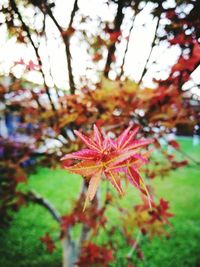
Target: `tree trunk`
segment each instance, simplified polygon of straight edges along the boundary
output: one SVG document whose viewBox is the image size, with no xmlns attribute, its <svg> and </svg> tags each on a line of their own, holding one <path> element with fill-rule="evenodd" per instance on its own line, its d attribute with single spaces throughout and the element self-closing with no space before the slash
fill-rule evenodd
<svg viewBox="0 0 200 267">
<path fill-rule="evenodd" d="M 76 266 L 77 258 L 77 250 L 74 242 L 71 241 L 68 230 L 67 230 L 64 237 L 63 237 L 61 241 L 62 245 L 63 256 L 62 267 L 72 267 Z"/>
</svg>

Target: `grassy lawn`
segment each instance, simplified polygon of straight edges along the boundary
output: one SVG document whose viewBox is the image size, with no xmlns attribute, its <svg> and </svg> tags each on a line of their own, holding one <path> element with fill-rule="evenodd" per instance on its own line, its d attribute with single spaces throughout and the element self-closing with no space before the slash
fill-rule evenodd
<svg viewBox="0 0 200 267">
<path fill-rule="evenodd" d="M 145 262 L 137 262 L 137 266 L 142 267 L 200 267 L 200 168 L 194 167 L 184 167 L 170 173 L 169 177 L 161 178 L 156 178 L 152 182 L 156 189 L 157 195 L 169 200 L 171 204 L 171 211 L 175 216 L 171 221 L 173 227 L 169 230 L 172 238 L 168 239 L 164 238 L 160 239 L 156 238 L 151 242 L 143 242 L 141 245 L 145 255 Z M 61 250 L 59 241 L 56 243 L 57 249 L 52 255 L 48 254 L 39 240 L 47 231 L 54 237 L 58 239 L 58 225 L 44 209 L 36 205 L 29 205 L 28 207 L 24 207 L 17 213 L 10 227 L 5 229 L 0 229 L 0 267 L 54 267 L 61 266 Z M 80 178 L 74 175 L 69 174 L 62 170 L 52 170 L 41 168 L 38 172 L 30 177 L 30 187 L 52 202 L 57 209 L 63 214 L 67 212 L 70 208 L 72 201 L 76 196 L 80 189 Z M 190 139 L 180 139 L 181 148 L 192 157 L 200 161 L 200 145 L 193 147 Z M 130 187 L 125 198 L 122 203 L 126 205 L 131 205 L 137 197 L 134 189 Z M 115 219 L 115 212 L 110 211 L 110 218 Z M 124 267 L 119 264 L 114 266 Z"/>
</svg>

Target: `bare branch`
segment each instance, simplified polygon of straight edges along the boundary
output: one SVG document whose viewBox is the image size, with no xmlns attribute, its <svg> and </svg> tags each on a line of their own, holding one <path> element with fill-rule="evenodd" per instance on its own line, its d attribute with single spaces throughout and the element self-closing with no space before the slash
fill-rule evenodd
<svg viewBox="0 0 200 267">
<path fill-rule="evenodd" d="M 74 94 L 76 89 L 75 86 L 73 74 L 71 60 L 72 62 L 70 47 L 70 40 L 71 36 L 67 34 L 65 35 L 63 34 L 64 32 L 62 28 L 57 21 L 54 16 L 51 10 L 48 6 L 45 6 L 45 10 L 42 9 L 43 13 L 44 12 L 46 11 L 47 13 L 53 21 L 60 33 L 62 38 L 65 45 L 65 49 L 67 58 L 68 72 L 68 76 L 69 80 L 70 90 L 71 94 Z M 72 26 L 73 20 L 76 13 L 78 9 L 78 0 L 75 0 L 69 23 L 68 28 L 69 30 Z"/>
<path fill-rule="evenodd" d="M 137 236 L 133 244 L 132 245 L 132 246 L 130 250 L 127 255 L 127 258 L 130 259 L 135 251 L 138 247 L 139 241 L 141 237 L 141 232 L 142 231 L 138 230 Z"/>
<path fill-rule="evenodd" d="M 49 212 L 55 220 L 59 223 L 61 222 L 61 216 L 58 212 L 52 205 L 52 204 L 48 202 L 48 201 L 38 194 L 33 191 L 29 191 L 28 193 L 23 196 L 27 199 L 27 200 L 37 204 L 43 207 L 47 210 L 49 211 Z"/>
<path fill-rule="evenodd" d="M 157 17 L 157 20 L 155 29 L 154 36 L 151 46 L 149 54 L 144 66 L 141 76 L 140 81 L 139 79 L 138 85 L 140 85 L 148 69 L 148 67 L 147 67 L 153 51 L 153 49 L 155 46 L 157 35 L 157 31 L 159 26 L 160 18 L 161 17 Z"/>
<path fill-rule="evenodd" d="M 50 103 L 53 110 L 55 110 L 55 107 L 53 102 L 51 98 L 50 92 L 45 80 L 45 76 L 43 71 L 42 68 L 42 62 L 39 54 L 38 49 L 34 43 L 34 42 L 31 36 L 29 28 L 25 23 L 15 1 L 16 0 L 10 0 L 10 4 L 15 13 L 17 14 L 20 21 L 22 25 L 23 30 L 27 33 L 27 36 L 31 44 L 34 49 L 38 62 L 38 63 L 40 67 L 40 72 L 43 78 L 45 89 Z M 38 102 L 40 101 L 37 101 L 38 104 L 41 108 L 41 106 Z"/>
<path fill-rule="evenodd" d="M 60 101 L 60 97 L 58 88 L 57 87 L 54 82 L 54 78 L 52 73 L 51 62 L 51 56 L 49 52 L 48 54 L 48 37 L 46 31 L 46 14 L 44 14 L 43 30 L 45 34 L 45 39 L 47 51 L 47 55 L 49 64 L 48 63 L 49 67 L 49 74 L 52 80 L 54 89 L 55 89 L 56 94 L 58 99 L 60 103 L 60 105 L 63 109 L 64 106 L 62 101 Z"/>
<path fill-rule="evenodd" d="M 200 167 L 200 161 L 199 161 L 195 159 L 190 155 L 183 150 L 182 149 L 178 149 L 177 151 L 184 156 L 190 160 L 196 165 L 199 167 Z"/>
<path fill-rule="evenodd" d="M 126 48 L 125 49 L 123 58 L 121 67 L 121 71 L 118 77 L 121 78 L 121 76 L 122 76 L 124 72 L 124 68 L 125 62 L 126 57 L 129 45 L 130 36 L 133 28 L 134 27 L 134 23 L 139 10 L 137 9 L 135 12 L 132 22 L 132 24 L 129 30 L 128 37 L 127 37 L 128 39 L 126 44 Z"/>
<path fill-rule="evenodd" d="M 126 1 L 122 0 L 118 0 L 117 4 L 118 4 L 117 12 L 116 15 L 114 23 L 114 28 L 113 32 L 119 32 L 121 27 L 122 21 L 123 23 L 124 16 L 123 9 L 125 4 L 124 2 Z M 116 48 L 116 43 L 112 43 L 109 47 L 108 49 L 108 53 L 106 62 L 104 70 L 104 74 L 107 79 L 110 70 L 110 66 L 113 60 L 113 58 Z"/>
</svg>

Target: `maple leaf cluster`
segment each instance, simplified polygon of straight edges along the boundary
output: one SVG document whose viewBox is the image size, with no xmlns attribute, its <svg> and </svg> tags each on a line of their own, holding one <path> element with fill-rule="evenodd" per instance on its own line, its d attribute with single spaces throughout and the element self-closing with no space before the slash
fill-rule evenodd
<svg viewBox="0 0 200 267">
<path fill-rule="evenodd" d="M 199 66 L 200 61 L 200 57 L 199 34 L 199 18 L 197 10 L 199 9 L 199 5 L 198 1 L 194 1 L 193 5 L 191 5 L 191 10 L 183 16 L 179 8 L 179 4 L 181 5 L 181 2 L 174 7 L 167 9 L 163 13 L 170 22 L 165 26 L 165 34 L 163 38 L 168 40 L 171 46 L 177 45 L 181 48 L 181 53 L 176 63 L 172 67 L 169 76 L 166 80 L 161 81 L 160 85 L 166 84 L 166 88 L 172 85 L 180 89 L 187 81 L 191 79 L 191 75 L 194 70 Z"/>
<path fill-rule="evenodd" d="M 150 139 L 136 140 L 134 139 L 139 129 L 137 125 L 134 129 L 131 124 L 116 140 L 106 137 L 105 139 L 96 125 L 94 125 L 94 135 L 89 138 L 78 131 L 74 131 L 77 136 L 83 141 L 87 148 L 76 152 L 65 155 L 61 160 L 62 160 L 64 168 L 70 172 L 81 175 L 89 179 L 89 185 L 86 200 L 92 201 L 96 193 L 99 183 L 103 176 L 109 181 L 122 196 L 123 192 L 121 185 L 121 174 L 123 174 L 127 177 L 129 182 L 149 198 L 150 202 L 150 196 L 143 180 L 138 171 L 138 168 L 142 165 L 148 162 L 149 151 L 147 152 L 141 152 L 141 147 L 149 145 L 153 141 Z M 73 160 L 71 159 L 81 161 L 69 167 L 69 160 Z"/>
<path fill-rule="evenodd" d="M 45 246 L 48 252 L 52 254 L 55 250 L 56 248 L 56 246 L 53 240 L 49 234 L 47 233 L 42 237 L 41 236 L 40 240 Z"/>
<path fill-rule="evenodd" d="M 122 218 L 124 226 L 124 231 L 125 235 L 129 237 L 133 232 L 136 227 L 140 230 L 143 235 L 147 235 L 147 234 L 152 238 L 155 236 L 159 236 L 164 235 L 168 238 L 168 233 L 166 232 L 165 227 L 166 225 L 170 225 L 169 219 L 174 216 L 173 215 L 172 213 L 168 212 L 169 208 L 169 206 L 168 202 L 161 198 L 158 204 L 152 203 L 152 207 L 150 208 L 147 201 L 143 197 L 143 203 L 141 204 L 136 205 L 133 210 L 127 212 L 125 211 L 126 215 Z"/>
<path fill-rule="evenodd" d="M 33 70 L 37 70 L 41 67 L 37 64 L 36 64 L 31 60 L 30 59 L 28 63 L 25 63 L 23 59 L 22 58 L 18 61 L 14 62 L 14 66 L 13 67 L 17 66 L 15 65 L 20 65 L 25 66 L 26 70 L 33 71 Z"/>
<path fill-rule="evenodd" d="M 143 211 L 148 210 L 150 216 L 150 220 L 148 220 L 148 223 L 153 223 L 157 220 L 162 221 L 168 224 L 169 224 L 169 222 L 168 218 L 172 217 L 173 215 L 170 213 L 168 213 L 169 206 L 168 202 L 161 198 L 158 204 L 153 203 L 152 206 L 151 211 L 149 208 L 145 200 L 143 201 L 145 202 L 141 205 L 136 205 L 135 208 L 136 211 Z"/>
<path fill-rule="evenodd" d="M 81 251 L 81 255 L 78 262 L 77 263 L 78 266 L 83 267 L 94 266 L 98 266 L 107 267 L 109 263 L 113 261 L 113 257 L 112 250 L 109 249 L 104 246 L 99 246 L 93 243 L 89 243 L 83 247 Z"/>
<path fill-rule="evenodd" d="M 68 229 L 79 223 L 81 223 L 86 226 L 87 226 L 88 229 L 92 230 L 93 235 L 96 235 L 98 230 L 100 226 L 104 229 L 107 221 L 107 217 L 105 215 L 106 207 L 104 206 L 100 208 L 99 206 L 98 208 L 98 203 L 97 199 L 94 199 L 94 205 L 90 205 L 83 214 L 83 211 L 82 213 L 83 207 L 83 205 L 85 197 L 85 193 L 82 193 L 79 198 L 76 202 L 70 214 L 62 216 L 61 219 L 61 225 L 60 223 L 61 231 L 61 236 L 63 236 L 67 228 Z"/>
</svg>

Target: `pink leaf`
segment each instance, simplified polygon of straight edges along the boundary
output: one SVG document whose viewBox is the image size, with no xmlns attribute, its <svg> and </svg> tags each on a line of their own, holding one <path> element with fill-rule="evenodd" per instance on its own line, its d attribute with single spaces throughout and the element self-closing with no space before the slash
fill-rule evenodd
<svg viewBox="0 0 200 267">
<path fill-rule="evenodd" d="M 99 182 L 102 175 L 102 170 L 99 170 L 95 175 L 94 174 L 90 180 L 88 190 L 88 194 L 87 192 L 88 196 L 89 199 L 91 202 L 94 197 L 96 193 Z"/>
<path fill-rule="evenodd" d="M 94 130 L 94 136 L 95 140 L 99 146 L 100 149 L 102 146 L 103 139 L 101 134 L 97 126 L 94 124 L 94 128 L 93 126 Z"/>
<path fill-rule="evenodd" d="M 114 154 L 112 155 L 110 160 L 108 161 L 107 162 L 108 167 L 110 167 L 118 165 L 118 164 L 128 160 L 129 159 L 135 154 L 132 153 L 135 153 L 131 150 L 129 151 L 120 151 L 120 153 Z"/>
<path fill-rule="evenodd" d="M 128 150 L 139 148 L 139 147 L 148 145 L 154 142 L 154 140 L 152 139 L 146 139 L 142 140 L 139 140 L 131 142 L 125 149 L 130 149 Z"/>
<path fill-rule="evenodd" d="M 85 160 L 97 160 L 99 157 L 99 153 L 96 151 L 89 149 L 85 149 L 72 153 L 68 154 L 61 158 L 61 162 L 62 161 L 70 159 Z"/>
<path fill-rule="evenodd" d="M 122 196 L 123 192 L 123 191 L 120 184 L 120 179 L 117 173 L 113 171 L 109 171 L 105 173 L 106 176 L 116 189 Z"/>
<path fill-rule="evenodd" d="M 86 145 L 87 146 L 92 149 L 95 150 L 99 151 L 99 149 L 95 143 L 90 139 L 86 136 L 79 132 L 80 131 L 75 130 L 74 132 Z"/>
<path fill-rule="evenodd" d="M 151 200 L 152 202 L 151 196 L 150 196 L 148 191 L 142 178 L 138 172 L 134 167 L 128 167 L 127 172 L 128 177 L 130 182 L 145 195 L 146 195 L 149 203 L 150 208 L 151 206 Z"/>
<path fill-rule="evenodd" d="M 123 148 L 125 148 L 131 141 L 135 136 L 139 130 L 139 126 L 136 126 L 130 133 L 128 132 L 126 136 L 125 135 L 124 140 L 121 141 L 118 145 L 118 147 Z"/>
<path fill-rule="evenodd" d="M 121 147 L 124 143 L 126 141 L 128 134 L 132 127 L 132 125 L 130 125 L 127 129 L 122 132 L 122 134 L 118 137 L 117 142 L 119 148 L 121 148 Z"/>
<path fill-rule="evenodd" d="M 84 176 L 89 176 L 89 177 L 93 175 L 93 174 L 97 172 L 101 169 L 102 169 L 103 165 L 100 163 L 99 165 L 97 162 L 93 161 L 86 161 L 78 163 L 73 166 L 68 167 L 64 166 L 64 168 L 70 172 Z"/>
</svg>

